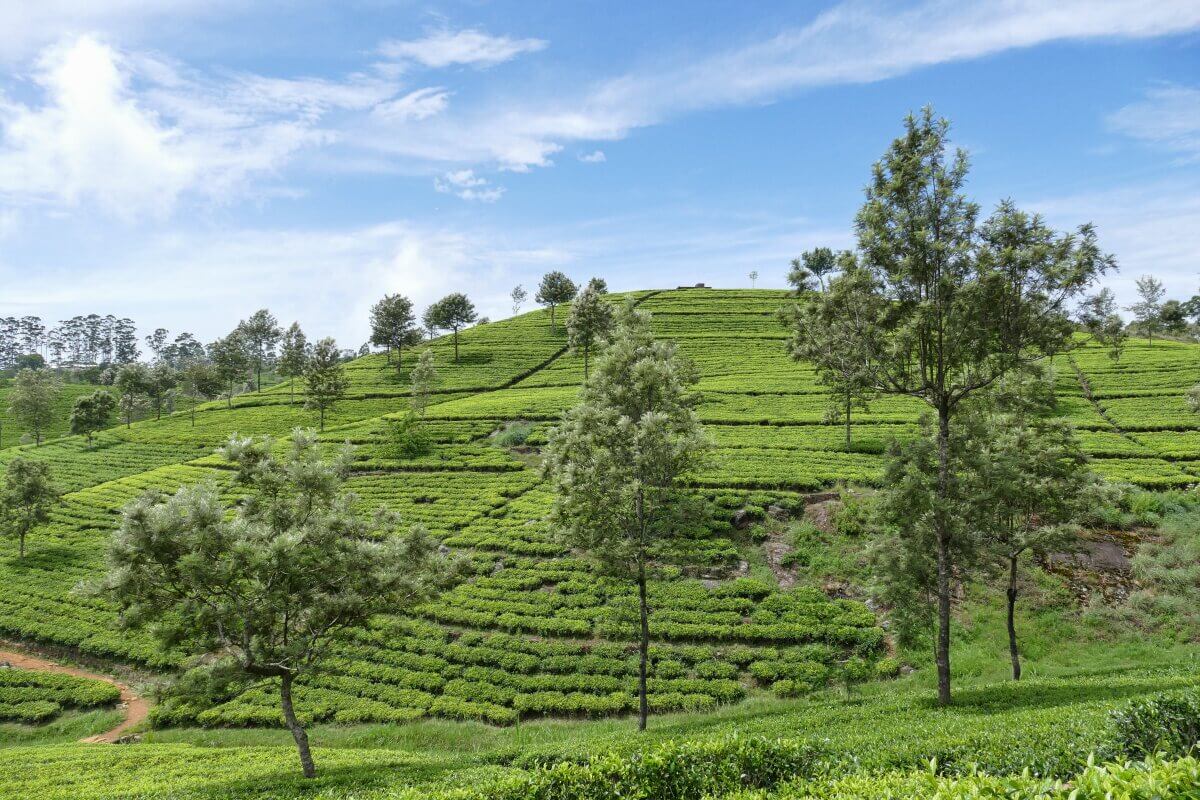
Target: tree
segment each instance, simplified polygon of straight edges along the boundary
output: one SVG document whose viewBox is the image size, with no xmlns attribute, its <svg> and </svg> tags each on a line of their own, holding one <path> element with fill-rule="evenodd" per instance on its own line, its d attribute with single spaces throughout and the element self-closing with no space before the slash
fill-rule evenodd
<svg viewBox="0 0 1200 800">
<path fill-rule="evenodd" d="M 1162 328 L 1162 299 L 1165 293 L 1162 283 L 1150 275 L 1144 275 L 1136 279 L 1136 287 L 1140 300 L 1126 309 L 1133 313 L 1139 332 L 1148 337 L 1150 346 L 1152 346 L 1154 334 Z"/>
<path fill-rule="evenodd" d="M 1080 306 L 1080 321 L 1086 331 L 1098 342 L 1107 347 L 1109 356 L 1114 362 L 1119 360 L 1127 340 L 1128 334 L 1124 321 L 1117 312 L 1115 297 L 1110 289 L 1104 287 L 1100 292 L 1085 299 Z"/>
<path fill-rule="evenodd" d="M 305 407 L 319 412 L 319 427 L 323 432 L 326 413 L 334 407 L 344 396 L 348 385 L 341 359 L 341 355 L 333 338 L 326 337 L 317 342 L 309 359 L 304 373 L 306 393 Z"/>
<path fill-rule="evenodd" d="M 184 391 L 190 400 L 190 411 L 191 425 L 195 427 L 195 419 L 196 407 L 201 400 L 209 400 L 219 395 L 223 387 L 223 381 L 217 370 L 212 364 L 205 361 L 193 361 L 185 366 L 180 375 L 180 380 Z"/>
<path fill-rule="evenodd" d="M 1021 666 L 1014 612 L 1018 596 L 1018 570 L 1021 557 L 1029 551 L 1042 556 L 1069 548 L 1078 537 L 1074 524 L 1095 501 L 1095 482 L 1072 426 L 1064 420 L 1051 418 L 1055 402 L 1053 383 L 1040 373 L 1016 375 L 1002 383 L 965 422 L 967 445 L 975 454 L 963 491 L 971 502 L 968 516 L 981 534 L 984 551 L 1006 572 L 1007 628 L 1013 680 L 1021 678 Z"/>
<path fill-rule="evenodd" d="M 938 703 L 951 703 L 950 620 L 956 570 L 952 498 L 951 430 L 962 401 L 987 388 L 1011 370 L 1071 346 L 1072 327 L 1064 307 L 1116 262 L 1098 249 L 1093 226 L 1083 225 L 1073 234 L 1056 234 L 1037 216 L 1028 216 L 1004 200 L 985 223 L 977 225 L 978 207 L 961 193 L 967 172 L 967 157 L 961 150 L 952 158 L 946 157 L 949 124 L 926 107 L 920 117 L 908 116 L 904 131 L 875 166 L 865 202 L 855 221 L 861 265 L 873 275 L 882 313 L 874 332 L 870 368 L 878 391 L 919 398 L 936 414 L 938 469 L 930 511 L 937 573 L 937 641 Z"/>
<path fill-rule="evenodd" d="M 154 355 L 154 361 L 159 360 L 167 346 L 167 342 L 169 335 L 169 331 L 164 328 L 157 328 L 152 334 L 145 337 L 145 342 Z"/>
<path fill-rule="evenodd" d="M 519 284 L 513 288 L 510 296 L 514 316 L 518 314 L 522 306 L 528 298 L 528 294 L 522 285 Z"/>
<path fill-rule="evenodd" d="M 585 382 L 589 375 L 589 358 L 592 351 L 603 344 L 611 335 L 614 322 L 614 308 L 606 299 L 589 284 L 573 303 L 567 323 L 568 341 L 571 351 L 576 354 L 581 353 L 584 360 Z"/>
<path fill-rule="evenodd" d="M 5 532 L 19 540 L 19 559 L 24 557 L 26 536 L 34 528 L 49 521 L 49 511 L 59 500 L 61 493 L 51 481 L 50 468 L 46 462 L 30 460 L 18 457 L 11 460 L 6 469 L 3 494 L 0 498 L 0 514 Z"/>
<path fill-rule="evenodd" d="M 555 310 L 557 305 L 570 302 L 575 296 L 577 292 L 577 287 L 563 272 L 555 270 L 545 274 L 541 281 L 535 298 L 538 303 L 548 307 L 551 315 L 550 324 L 552 331 L 555 325 Z"/>
<path fill-rule="evenodd" d="M 459 362 L 459 345 L 458 334 L 460 329 L 476 321 L 478 316 L 474 307 L 465 294 L 459 293 L 453 293 L 436 302 L 426 314 L 435 329 L 448 329 L 453 331 L 453 336 L 455 355 L 455 363 Z"/>
<path fill-rule="evenodd" d="M 44 429 L 54 422 L 55 404 L 62 392 L 62 384 L 54 375 L 46 370 L 35 370 L 26 368 L 20 370 L 13 381 L 9 394 L 9 414 L 33 433 L 36 446 L 40 446 Z"/>
<path fill-rule="evenodd" d="M 294 404 L 295 398 L 294 386 L 296 377 L 301 377 L 311 353 L 307 338 L 297 322 L 293 322 L 283 335 L 280 347 L 280 354 L 277 368 L 280 375 L 289 379 L 289 402 Z"/>
<path fill-rule="evenodd" d="M 874 394 L 873 375 L 870 368 L 870 355 L 876 348 L 877 323 L 882 313 L 882 303 L 870 272 L 856 267 L 852 252 L 840 255 L 842 274 L 830 280 L 825 291 L 808 298 L 783 314 L 792 331 L 788 346 L 794 359 L 810 361 L 817 370 L 819 380 L 831 390 L 831 404 L 827 417 L 832 422 L 843 421 L 845 429 L 845 448 L 850 451 L 852 431 L 851 417 L 854 406 L 866 410 L 868 401 Z"/>
<path fill-rule="evenodd" d="M 156 419 L 161 419 L 162 408 L 172 397 L 175 390 L 180 384 L 180 372 L 164 361 L 160 361 L 149 370 L 145 387 L 145 392 L 156 415 Z"/>
<path fill-rule="evenodd" d="M 752 270 L 748 276 L 750 280 L 752 285 L 752 289 L 756 287 L 756 282 L 759 276 L 757 270 Z"/>
<path fill-rule="evenodd" d="M 275 356 L 275 352 L 283 333 L 276 318 L 265 308 L 257 311 L 246 320 L 240 322 L 237 329 L 240 334 L 247 354 L 255 372 L 255 391 L 261 391 L 261 374 L 264 364 L 270 364 Z"/>
<path fill-rule="evenodd" d="M 135 363 L 122 365 L 117 373 L 113 384 L 119 395 L 119 404 L 128 429 L 131 425 L 133 415 L 143 402 L 143 398 L 147 396 L 151 390 L 151 377 L 150 372 L 143 364 Z"/>
<path fill-rule="evenodd" d="M 592 288 L 597 294 L 604 295 L 608 293 L 607 283 L 604 279 L 597 277 L 592 277 L 588 282 L 586 288 Z"/>
<path fill-rule="evenodd" d="M 1187 333 L 1188 327 L 1188 315 L 1186 305 L 1177 300 L 1172 299 L 1163 302 L 1159 315 L 1159 319 L 1163 330 L 1170 334 L 1179 336 Z"/>
<path fill-rule="evenodd" d="M 622 310 L 614 340 L 597 363 L 595 376 L 584 386 L 579 404 L 569 411 L 551 435 L 544 468 L 556 491 L 553 519 L 564 542 L 594 561 L 603 572 L 636 583 L 639 602 L 639 730 L 645 730 L 648 708 L 646 688 L 649 645 L 649 613 L 646 582 L 652 561 L 686 557 L 688 528 L 697 525 L 697 508 L 680 490 L 680 478 L 698 466 L 709 446 L 694 410 L 698 396 L 690 390 L 697 378 L 690 364 L 678 354 L 673 343 L 655 341 L 650 331 L 648 316 L 629 307 Z"/>
<path fill-rule="evenodd" d="M 95 432 L 108 427 L 117 404 L 115 398 L 108 392 L 104 390 L 97 390 L 91 394 L 79 397 L 75 401 L 70 418 L 70 432 L 74 435 L 85 435 L 89 446 L 92 444 L 93 437 Z"/>
<path fill-rule="evenodd" d="M 208 356 L 223 385 L 228 387 L 227 407 L 231 408 L 237 380 L 245 374 L 251 362 L 246 350 L 241 334 L 236 330 L 225 337 L 218 339 L 209 345 Z"/>
<path fill-rule="evenodd" d="M 838 257 L 830 247 L 818 247 L 803 253 L 800 258 L 792 260 L 787 280 L 798 295 L 819 288 L 823 291 L 825 287 L 825 281 L 838 267 Z"/>
<path fill-rule="evenodd" d="M 109 571 L 102 588 L 118 607 L 124 626 L 153 629 L 165 648 L 179 648 L 215 661 L 221 669 L 209 672 L 240 688 L 253 681 L 278 681 L 282 714 L 295 742 L 305 777 L 316 775 L 307 735 L 296 716 L 292 692 L 295 681 L 320 669 L 337 637 L 363 627 L 376 613 L 395 613 L 432 597 L 451 575 L 451 562 L 438 554 L 437 542 L 419 525 L 403 531 L 398 516 L 381 508 L 371 519 L 356 513 L 356 498 L 344 489 L 352 456 L 348 450 L 332 461 L 323 460 L 314 433 L 295 430 L 287 456 L 275 457 L 271 440 L 232 439 L 218 452 L 238 468 L 238 481 L 247 494 L 234 508 L 225 508 L 214 483 L 185 486 L 169 497 L 151 491 L 126 507 L 108 550 Z"/>
<path fill-rule="evenodd" d="M 427 348 L 421 352 L 416 365 L 410 374 L 411 386 L 411 405 L 413 412 L 419 417 L 423 417 L 429 402 L 431 391 L 438 381 L 439 377 L 434 364 L 434 355 L 431 349 Z"/>
<path fill-rule="evenodd" d="M 394 348 L 397 352 L 397 371 L 402 369 L 403 346 L 413 343 L 415 333 L 419 339 L 419 332 L 415 326 L 416 320 L 411 300 L 401 295 L 386 295 L 371 308 L 371 344 L 387 347 L 388 364 L 391 364 L 391 353 Z"/>
</svg>

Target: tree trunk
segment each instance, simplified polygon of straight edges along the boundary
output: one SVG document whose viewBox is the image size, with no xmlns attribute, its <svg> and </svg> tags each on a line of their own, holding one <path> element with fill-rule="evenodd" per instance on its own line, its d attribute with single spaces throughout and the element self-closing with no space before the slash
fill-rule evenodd
<svg viewBox="0 0 1200 800">
<path fill-rule="evenodd" d="M 639 654 L 639 719 L 638 728 L 639 732 L 645 731 L 647 725 L 648 711 L 647 677 L 648 663 L 649 638 L 647 588 L 645 568 L 645 564 L 640 562 L 638 576 L 639 605 L 640 621 Z"/>
<path fill-rule="evenodd" d="M 315 777 L 315 766 L 311 754 L 307 734 L 298 722 L 293 708 L 291 692 L 293 676 L 285 673 L 281 678 L 281 704 L 286 724 L 293 736 L 297 747 L 304 776 L 311 779 Z"/>
<path fill-rule="evenodd" d="M 938 452 L 937 507 L 934 516 L 937 564 L 937 624 L 936 659 L 939 706 L 949 706 L 951 701 L 950 636 L 951 604 L 951 563 L 947 508 L 950 484 L 949 466 L 949 408 L 944 402 L 939 408 L 939 425 L 937 439 Z"/>
<path fill-rule="evenodd" d="M 294 404 L 294 376 L 289 376 L 289 404 Z"/>
<path fill-rule="evenodd" d="M 1021 664 L 1015 625 L 1015 607 L 1017 596 L 1017 576 L 1018 554 L 1010 554 L 1009 559 L 1009 581 L 1007 591 L 1007 628 L 1009 639 L 1009 648 L 1012 667 L 1012 676 L 1014 681 L 1019 681 L 1021 677 Z"/>
<path fill-rule="evenodd" d="M 583 350 L 584 361 L 585 383 L 589 377 L 589 348 L 586 343 Z"/>
<path fill-rule="evenodd" d="M 396 364 L 397 368 L 397 374 L 399 377 L 402 373 L 403 359 L 403 344 L 399 344 L 397 347 L 397 360 Z M 390 348 L 389 350 L 389 364 L 390 362 Z"/>
<path fill-rule="evenodd" d="M 456 364 L 458 363 L 459 359 L 458 329 L 456 327 L 453 332 L 454 347 L 455 351 L 455 355 L 454 359 Z"/>
<path fill-rule="evenodd" d="M 550 307 L 551 319 L 551 328 L 553 332 L 555 325 L 555 305 L 551 303 Z"/>
<path fill-rule="evenodd" d="M 852 398 L 850 392 L 847 390 L 845 401 L 845 440 L 846 450 L 850 452 L 851 444 L 851 404 Z"/>
<path fill-rule="evenodd" d="M 234 382 L 232 379 L 229 388 L 229 392 L 227 398 L 227 408 L 231 410 L 232 406 L 232 399 L 234 392 Z"/>
<path fill-rule="evenodd" d="M 197 400 L 193 395 L 192 399 L 191 410 L 191 426 L 195 428 L 195 415 Z"/>
<path fill-rule="evenodd" d="M 392 349 L 390 344 L 386 345 L 386 350 L 387 358 L 386 362 L 389 366 L 391 363 L 391 351 Z"/>
<path fill-rule="evenodd" d="M 256 371 L 255 392 L 261 392 L 261 367 L 262 365 L 260 361 L 256 367 Z"/>
<path fill-rule="evenodd" d="M 19 559 L 23 559 L 25 552 L 25 544 L 26 532 L 22 529 L 19 533 Z"/>
</svg>

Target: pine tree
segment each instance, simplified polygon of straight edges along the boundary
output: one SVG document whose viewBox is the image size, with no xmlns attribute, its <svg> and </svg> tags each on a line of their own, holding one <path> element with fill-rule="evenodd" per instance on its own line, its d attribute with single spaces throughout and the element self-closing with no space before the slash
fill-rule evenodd
<svg viewBox="0 0 1200 800">
<path fill-rule="evenodd" d="M 1116 262 L 1098 249 L 1094 229 L 1084 224 L 1073 234 L 1061 235 L 1048 228 L 1039 217 L 1023 214 L 1009 201 L 1002 202 L 983 225 L 977 224 L 978 207 L 961 193 L 968 167 L 964 151 L 947 158 L 948 124 L 927 108 L 920 117 L 908 116 L 905 132 L 874 167 L 866 202 L 855 219 L 861 265 L 871 273 L 883 312 L 873 330 L 870 369 L 878 391 L 915 397 L 927 404 L 936 416 L 937 478 L 930 507 L 936 572 L 938 702 L 943 705 L 951 703 L 950 627 L 954 580 L 961 572 L 954 563 L 956 527 L 953 523 L 951 441 L 953 422 L 963 400 L 995 383 L 1009 371 L 1071 346 L 1072 327 L 1065 306 Z"/>
<path fill-rule="evenodd" d="M 328 337 L 318 341 L 307 364 L 304 375 L 306 388 L 306 408 L 319 411 L 319 430 L 324 430 L 326 414 L 344 397 L 348 385 L 341 359 L 341 355 L 333 339 Z"/>
<path fill-rule="evenodd" d="M 784 312 L 784 322 L 793 330 L 788 346 L 794 358 L 811 362 L 817 370 L 819 380 L 831 390 L 831 404 L 826 417 L 831 422 L 843 421 L 845 430 L 845 448 L 850 451 L 852 431 L 851 414 L 854 407 L 866 410 L 868 401 L 875 394 L 869 360 L 876 344 L 873 340 L 881 310 L 881 301 L 876 292 L 871 274 L 856 267 L 852 253 L 843 253 L 839 257 L 843 274 L 830 280 L 823 292 L 803 295 L 800 303 Z"/>
<path fill-rule="evenodd" d="M 687 558 L 688 533 L 699 523 L 697 505 L 681 491 L 681 478 L 699 465 L 709 445 L 693 408 L 699 397 L 690 390 L 697 378 L 689 363 L 679 356 L 673 343 L 655 341 L 650 331 L 648 316 L 629 307 L 622 311 L 614 339 L 596 365 L 595 372 L 582 391 L 580 401 L 551 434 L 544 468 L 557 493 L 552 517 L 564 542 L 596 563 L 604 573 L 635 583 L 639 600 L 639 729 L 644 731 L 648 712 L 647 673 L 650 638 L 647 584 L 652 561 Z"/>
<path fill-rule="evenodd" d="M 371 326 L 371 344 L 387 347 L 387 358 L 390 365 L 393 348 L 397 351 L 397 371 L 402 371 L 403 351 L 404 345 L 414 343 L 414 336 L 419 339 L 419 331 L 416 327 L 416 320 L 411 300 L 399 294 L 385 296 L 372 307 L 370 320 Z"/>
<path fill-rule="evenodd" d="M 276 350 L 283 333 L 276 318 L 265 308 L 257 311 L 246 320 L 240 322 L 237 329 L 255 373 L 255 391 L 261 391 L 261 375 L 263 366 L 273 362 Z"/>
<path fill-rule="evenodd" d="M 416 365 L 410 374 L 411 386 L 411 406 L 413 413 L 419 417 L 423 417 L 428 406 L 431 392 L 439 379 L 434 363 L 434 353 L 428 347 L 421 352 Z"/>
<path fill-rule="evenodd" d="M 208 659 L 205 678 L 239 690 L 264 681 L 278 682 L 280 709 L 296 745 L 304 776 L 317 774 L 308 739 L 294 707 L 294 682 L 322 669 L 336 639 L 365 626 L 377 613 L 395 614 L 431 598 L 455 576 L 455 564 L 439 554 L 436 541 L 419 525 L 404 530 L 397 515 L 380 508 L 372 518 L 357 513 L 354 496 L 345 491 L 351 456 L 348 450 L 334 461 L 323 460 L 315 434 L 296 430 L 287 456 L 276 457 L 270 438 L 257 441 L 233 437 L 220 452 L 234 467 L 247 496 L 232 508 L 224 507 L 218 487 L 211 483 L 183 487 L 170 497 L 151 491 L 126 507 L 108 550 L 110 570 L 101 588 L 117 605 L 126 628 L 150 628 L 170 653 L 180 649 Z"/>
<path fill-rule="evenodd" d="M 475 322 L 478 318 L 475 307 L 464 293 L 452 293 L 433 304 L 426 313 L 426 325 L 432 329 L 450 329 L 453 333 L 455 363 L 459 362 L 459 330 Z"/>
<path fill-rule="evenodd" d="M 46 369 L 33 370 L 27 368 L 20 370 L 14 379 L 9 394 L 9 414 L 33 434 L 36 447 L 41 445 L 44 430 L 54 422 L 55 404 L 62 392 L 62 382 Z"/>
<path fill-rule="evenodd" d="M 606 342 L 611 335 L 614 322 L 614 308 L 606 299 L 589 284 L 574 302 L 567 322 L 568 342 L 572 352 L 583 356 L 585 382 L 589 375 L 589 360 L 592 353 Z"/>
<path fill-rule="evenodd" d="M 278 365 L 279 374 L 289 379 L 289 403 L 295 403 L 295 379 L 303 375 L 305 367 L 310 356 L 310 348 L 305 335 L 297 322 L 293 322 L 283 335 L 280 347 L 280 353 Z"/>
<path fill-rule="evenodd" d="M 571 302 L 577 292 L 577 287 L 563 272 L 555 270 L 545 274 L 541 281 L 535 298 L 538 303 L 548 307 L 551 315 L 550 326 L 553 331 L 555 325 L 555 312 L 557 305 Z"/>
<path fill-rule="evenodd" d="M 1154 334 L 1160 330 L 1162 326 L 1161 314 L 1162 306 L 1162 299 L 1165 295 L 1165 291 L 1161 282 L 1152 276 L 1144 275 L 1136 279 L 1137 290 L 1140 300 L 1127 309 L 1133 313 L 1138 327 L 1138 332 L 1148 336 L 1150 346 L 1152 346 Z"/>
<path fill-rule="evenodd" d="M 0 501 L 0 521 L 8 534 L 16 537 L 19 542 L 19 558 L 24 558 L 26 537 L 36 527 L 49 521 L 49 510 L 60 501 L 61 492 L 52 484 L 49 464 L 45 462 L 35 461 L 18 457 L 11 460 L 7 466 Z"/>
<path fill-rule="evenodd" d="M 239 331 L 235 330 L 228 335 L 211 343 L 208 349 L 208 356 L 223 385 L 228 386 L 227 407 L 232 409 L 232 399 L 236 392 L 236 383 L 245 373 L 251 363 L 245 344 Z"/>
<path fill-rule="evenodd" d="M 98 431 L 108 427 L 117 405 L 115 398 L 108 392 L 104 390 L 97 390 L 91 394 L 79 397 L 75 401 L 70 418 L 70 432 L 74 435 L 85 435 L 88 445 L 92 444 L 94 434 Z"/>
</svg>

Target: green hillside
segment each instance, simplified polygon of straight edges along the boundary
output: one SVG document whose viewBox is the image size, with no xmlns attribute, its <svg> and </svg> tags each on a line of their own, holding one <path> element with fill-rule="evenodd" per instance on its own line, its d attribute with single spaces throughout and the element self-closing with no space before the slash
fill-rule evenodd
<svg viewBox="0 0 1200 800">
<path fill-rule="evenodd" d="M 514 422 L 530 423 L 527 444 L 535 449 L 558 416 L 576 401 L 583 360 L 567 353 L 565 330 L 550 330 L 548 313 L 540 311 L 462 331 L 458 364 L 448 336 L 421 346 L 433 349 L 441 378 L 427 415 L 434 450 L 414 459 L 397 458 L 389 444 L 389 421 L 407 414 L 408 377 L 418 352 L 407 350 L 399 367 L 378 353 L 347 364 L 351 392 L 328 417 L 321 440 L 332 450 L 347 440 L 357 446 L 351 487 L 365 512 L 384 504 L 470 558 L 474 577 L 406 618 L 385 617 L 340 643 L 331 666 L 298 690 L 297 709 L 305 723 L 360 724 L 410 722 L 444 744 L 405 751 L 393 742 L 378 750 L 332 746 L 317 755 L 325 770 L 377 786 L 383 771 L 401 782 L 508 773 L 526 727 L 546 737 L 551 761 L 581 748 L 619 747 L 636 700 L 636 602 L 630 587 L 604 578 L 554 540 L 544 521 L 553 500 L 529 454 L 497 445 L 493 434 Z M 810 367 L 790 360 L 776 313 L 787 295 L 779 291 L 687 289 L 634 294 L 660 337 L 674 339 L 701 374 L 699 414 L 716 446 L 711 461 L 690 483 L 711 500 L 712 518 L 698 536 L 705 563 L 664 575 L 651 586 L 652 713 L 698 713 L 696 732 L 667 716 L 680 735 L 726 735 L 731 727 L 779 736 L 862 725 L 862 714 L 876 714 L 882 726 L 873 748 L 920 717 L 931 745 L 881 758 L 880 768 L 911 768 L 944 751 L 1001 752 L 1008 734 L 972 729 L 991 707 L 984 688 L 973 713 L 951 726 L 922 705 L 912 679 L 872 686 L 853 718 L 841 703 L 818 712 L 850 666 L 889 681 L 899 670 L 881 619 L 853 592 L 834 591 L 766 559 L 753 531 L 737 530 L 730 520 L 742 508 L 754 519 L 802 514 L 811 494 L 844 482 L 869 486 L 881 480 L 887 443 L 914 434 L 923 406 L 908 398 L 882 398 L 854 416 L 851 447 L 826 412 L 830 400 Z M 144 491 L 209 480 L 230 490 L 231 474 L 211 451 L 231 434 L 280 436 L 317 421 L 283 384 L 199 409 L 104 431 L 89 448 L 78 436 L 0 451 L 0 465 L 16 455 L 47 460 L 67 493 L 49 525 L 31 535 L 25 560 L 17 560 L 15 543 L 0 539 L 0 634 L 158 673 L 175 670 L 183 661 L 160 654 L 146 634 L 117 631 L 112 606 L 77 588 L 102 572 L 104 549 L 121 508 Z M 1200 345 L 1134 340 L 1116 363 L 1099 347 L 1084 346 L 1054 362 L 1059 413 L 1074 424 L 1098 474 L 1149 489 L 1184 488 L 1200 482 L 1200 421 L 1183 400 L 1186 389 L 1200 382 Z M 67 745 L 46 753 L 56 774 L 101 769 L 127 773 L 140 753 L 152 753 L 167 783 L 198 787 L 232 757 L 239 766 L 224 788 L 267 783 L 290 768 L 292 755 L 274 731 L 263 731 L 262 750 L 187 749 L 159 733 L 156 744 L 94 754 Z M 1154 662 L 1163 670 L 1096 678 L 1096 690 L 1075 705 L 1060 688 L 1034 682 L 1018 702 L 1063 711 L 1029 720 L 1075 766 L 1098 739 L 1060 740 L 1062 719 L 1086 732 L 1124 698 L 1191 682 L 1177 651 L 1147 648 L 1119 664 Z M 278 689 L 266 685 L 210 704 L 160 703 L 151 714 L 159 727 L 279 727 Z M 446 755 L 454 730 L 492 753 L 486 758 Z M 523 726 L 501 734 L 474 725 L 444 730 L 445 720 Z M 1036 628 L 1048 642 L 1063 623 L 1058 606 Z M 10 774 L 30 752 L 0 753 L 0 775 Z M 93 797 L 150 790 L 132 782 L 123 790 L 89 785 Z M 24 785 L 29 794 L 56 797 L 35 775 Z"/>
<path fill-rule="evenodd" d="M 43 440 L 56 438 L 65 435 L 69 432 L 69 419 L 71 408 L 78 397 L 94 392 L 99 387 L 86 383 L 64 383 L 61 392 L 54 406 L 54 421 L 43 433 Z M 11 380 L 0 385 L 0 426 L 2 426 L 2 438 L 0 446 L 6 448 L 20 444 L 25 436 L 30 433 L 21 422 L 11 416 L 9 409 L 9 395 L 11 384 Z"/>
</svg>

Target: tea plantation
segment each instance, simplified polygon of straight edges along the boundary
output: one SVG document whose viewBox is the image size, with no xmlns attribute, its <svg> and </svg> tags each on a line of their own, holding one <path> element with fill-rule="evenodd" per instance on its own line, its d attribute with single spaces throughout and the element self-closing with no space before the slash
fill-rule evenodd
<svg viewBox="0 0 1200 800">
<path fill-rule="evenodd" d="M 328 415 L 322 443 L 356 446 L 352 488 L 365 514 L 381 504 L 420 524 L 471 562 L 471 579 L 405 617 L 385 616 L 341 641 L 329 668 L 297 688 L 300 720 L 317 726 L 318 759 L 325 776 L 309 789 L 291 779 L 293 754 L 281 739 L 278 689 L 268 684 L 210 703 L 164 699 L 150 713 L 156 729 L 211 729 L 211 733 L 150 733 L 146 743 L 117 749 L 64 745 L 0 749 L 0 787 L 16 787 L 12 796 L 181 797 L 401 796 L 406 786 L 426 786 L 429 792 L 506 785 L 504 797 L 604 797 L 536 789 L 538 768 L 606 751 L 615 760 L 630 744 L 625 716 L 636 709 L 636 598 L 630 587 L 605 578 L 555 540 L 545 522 L 552 500 L 531 453 L 578 394 L 583 360 L 567 353 L 565 332 L 540 311 L 462 331 L 458 364 L 449 336 L 430 342 L 440 376 L 427 413 L 428 454 L 405 458 L 391 444 L 390 422 L 406 416 L 413 349 L 398 364 L 377 353 L 348 363 L 349 393 Z M 697 739 L 718 750 L 730 734 L 794 738 L 805 763 L 854 762 L 887 774 L 888 797 L 935 791 L 946 770 L 926 775 L 929 758 L 1017 773 L 1036 754 L 1052 779 L 1085 767 L 1089 752 L 1104 752 L 1103 722 L 1112 706 L 1133 696 L 1192 684 L 1195 674 L 1167 650 L 1156 667 L 1071 680 L 1078 698 L 1054 682 L 973 690 L 977 701 L 950 714 L 924 705 L 910 678 L 891 683 L 901 668 L 879 617 L 861 601 L 819 585 L 782 586 L 747 560 L 753 542 L 731 522 L 741 509 L 752 519 L 801 514 L 810 494 L 845 483 L 869 486 L 880 481 L 887 442 L 915 434 L 922 406 L 909 398 L 880 398 L 854 414 L 850 446 L 827 412 L 831 400 L 808 365 L 791 361 L 777 313 L 787 296 L 778 291 L 689 289 L 635 294 L 658 335 L 676 341 L 701 375 L 699 415 L 715 445 L 711 461 L 688 480 L 708 500 L 711 516 L 696 542 L 701 564 L 663 572 L 652 585 L 650 708 L 663 716 L 656 738 Z M 173 415 L 103 431 L 90 446 L 77 436 L 0 450 L 0 466 L 16 455 L 48 461 L 65 496 L 18 561 L 12 541 L 0 541 L 0 636 L 161 675 L 180 668 L 182 657 L 160 652 L 145 634 L 118 631 L 113 607 L 85 589 L 103 568 L 103 552 L 121 508 L 148 488 L 169 492 L 188 483 L 211 480 L 232 495 L 232 472 L 211 452 L 231 434 L 280 436 L 316 421 L 283 382 L 268 389 Z M 1149 489 L 1184 488 L 1200 482 L 1200 422 L 1183 397 L 1200 379 L 1200 345 L 1133 340 L 1117 363 L 1093 345 L 1054 359 L 1059 414 L 1073 422 L 1098 474 Z M 35 721 L 31 703 L 83 706 L 73 688 L 12 683 L 0 672 L 0 716 Z M 718 781 L 696 793 L 633 796 L 807 797 L 795 786 L 730 786 Z M 1196 770 L 1194 762 L 1163 762 L 1117 779 L 1116 768 L 1088 780 L 1148 780 L 1143 773 Z M 830 688 L 871 681 L 859 708 L 848 708 Z M 814 796 L 851 797 L 856 789 L 829 781 Z M 418 748 L 396 742 L 409 728 L 430 739 Z M 1007 702 L 1019 710 L 1001 723 L 988 719 Z M 1060 796 L 1050 783 L 1021 796 Z M 20 765 L 35 758 L 41 767 L 21 776 Z"/>
</svg>

